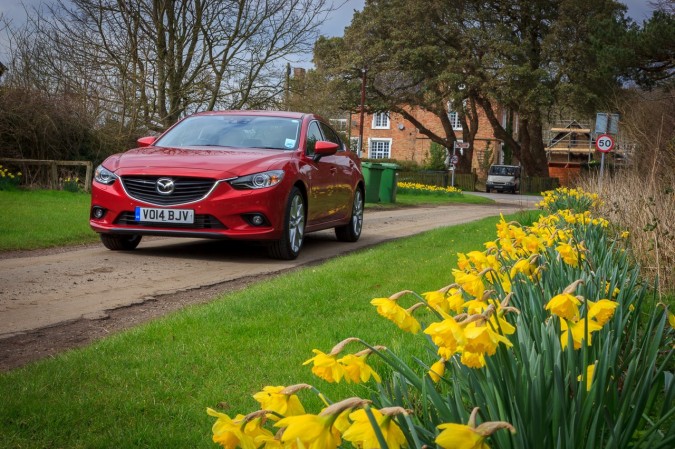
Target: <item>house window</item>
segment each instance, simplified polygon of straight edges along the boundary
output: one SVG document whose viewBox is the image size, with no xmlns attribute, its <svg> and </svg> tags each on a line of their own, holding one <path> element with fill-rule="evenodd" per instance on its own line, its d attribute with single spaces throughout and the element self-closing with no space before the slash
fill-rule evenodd
<svg viewBox="0 0 675 449">
<path fill-rule="evenodd" d="M 452 126 L 453 130 L 462 130 L 462 126 L 459 115 L 456 111 L 449 111 L 448 113 L 448 117 Z"/>
<path fill-rule="evenodd" d="M 369 139 L 368 143 L 369 145 L 369 159 L 389 159 L 391 156 L 391 147 L 392 139 Z"/>
<path fill-rule="evenodd" d="M 380 113 L 375 113 L 373 116 L 372 129 L 389 129 L 390 127 L 389 112 L 382 112 Z"/>
</svg>

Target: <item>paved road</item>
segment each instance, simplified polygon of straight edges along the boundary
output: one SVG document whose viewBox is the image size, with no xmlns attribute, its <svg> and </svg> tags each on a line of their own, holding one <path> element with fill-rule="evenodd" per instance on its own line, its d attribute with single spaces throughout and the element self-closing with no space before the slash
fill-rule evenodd
<svg viewBox="0 0 675 449">
<path fill-rule="evenodd" d="M 240 278 L 264 276 L 322 260 L 389 240 L 416 234 L 426 230 L 477 220 L 484 217 L 531 208 L 540 198 L 498 194 L 481 194 L 496 199 L 499 203 L 492 205 L 459 205 L 388 210 L 366 210 L 362 238 L 356 244 L 336 242 L 333 232 L 326 231 L 309 235 L 299 259 L 292 261 L 278 261 L 269 259 L 264 248 L 223 241 L 174 238 L 159 238 L 143 241 L 137 250 L 132 252 L 114 252 L 97 245 L 38 255 L 30 253 L 0 260 L 0 339 L 84 318 L 95 319 L 104 317 L 109 310 L 153 300 L 158 296 L 230 282 Z"/>
</svg>

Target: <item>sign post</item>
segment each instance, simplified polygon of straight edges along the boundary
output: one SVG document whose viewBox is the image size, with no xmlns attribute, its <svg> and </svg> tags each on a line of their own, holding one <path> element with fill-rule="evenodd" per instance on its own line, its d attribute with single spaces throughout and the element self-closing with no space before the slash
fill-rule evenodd
<svg viewBox="0 0 675 449">
<path fill-rule="evenodd" d="M 604 167 L 605 153 L 610 152 L 613 148 L 615 144 L 614 140 L 609 134 L 603 134 L 597 137 L 595 145 L 597 150 L 601 153 L 600 180 L 602 181 L 604 171 Z"/>
</svg>

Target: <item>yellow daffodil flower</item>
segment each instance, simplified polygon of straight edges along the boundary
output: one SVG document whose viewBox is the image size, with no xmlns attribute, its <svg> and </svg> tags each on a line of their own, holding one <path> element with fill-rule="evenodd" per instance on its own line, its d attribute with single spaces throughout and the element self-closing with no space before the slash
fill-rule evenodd
<svg viewBox="0 0 675 449">
<path fill-rule="evenodd" d="M 363 448 L 379 449 L 380 445 L 376 435 L 365 410 L 360 409 L 351 413 L 349 417 L 352 422 L 351 426 L 342 435 L 343 439 L 352 443 L 354 447 Z M 389 449 L 399 449 L 402 447 L 407 447 L 407 443 L 404 434 L 391 416 L 385 416 L 375 409 L 370 409 L 376 421 Z"/>
<path fill-rule="evenodd" d="M 446 365 L 446 359 L 442 358 L 434 363 L 429 369 L 428 374 L 434 383 L 438 383 L 445 373 Z"/>
<path fill-rule="evenodd" d="M 463 290 L 475 298 L 482 298 L 485 288 L 482 280 L 477 274 L 473 273 L 468 273 L 454 269 L 453 269 L 452 273 L 454 277 L 456 283 L 460 285 Z"/>
<path fill-rule="evenodd" d="M 319 415 L 306 414 L 283 418 L 274 425 L 276 427 L 285 428 L 281 440 L 284 447 L 294 443 L 303 448 L 308 449 L 336 449 L 341 442 L 340 433 L 333 425 L 336 418 L 331 415 L 323 416 Z"/>
<path fill-rule="evenodd" d="M 508 429 L 511 433 L 515 433 L 516 429 L 509 423 L 501 421 L 489 422 L 485 422 L 476 427 L 475 422 L 478 408 L 474 408 L 471 414 L 468 424 L 445 423 L 438 426 L 441 431 L 435 440 L 436 444 L 444 449 L 489 449 L 489 447 L 485 442 L 486 438 L 498 430 L 503 429 Z"/>
<path fill-rule="evenodd" d="M 264 436 L 273 437 L 272 433 L 260 426 L 260 418 L 254 419 L 243 425 L 245 416 L 243 415 L 237 415 L 235 419 L 231 419 L 228 415 L 216 411 L 207 407 L 207 414 L 214 417 L 218 418 L 212 428 L 214 442 L 220 445 L 225 449 L 234 449 L 238 448 L 247 449 L 256 449 L 258 445 L 254 442 L 257 437 Z"/>
<path fill-rule="evenodd" d="M 442 356 L 447 359 L 465 344 L 464 329 L 452 318 L 448 318 L 440 322 L 431 323 L 423 332 L 431 336 L 433 342 L 440 348 L 444 350 Z"/>
<path fill-rule="evenodd" d="M 490 355 L 494 354 L 499 343 L 502 343 L 509 347 L 513 345 L 507 338 L 492 330 L 487 324 L 483 323 L 472 322 L 467 324 L 464 330 L 464 334 L 466 341 L 463 351 L 486 354 Z"/>
<path fill-rule="evenodd" d="M 388 298 L 374 298 L 370 303 L 376 307 L 379 314 L 395 323 L 398 327 L 405 331 L 415 334 L 419 331 L 421 327 L 418 321 L 405 309 L 397 304 L 395 300 Z"/>
<path fill-rule="evenodd" d="M 560 243 L 556 248 L 562 259 L 565 263 L 573 267 L 578 267 L 580 260 L 584 260 L 585 258 L 584 254 L 579 251 L 578 249 L 567 243 Z"/>
<path fill-rule="evenodd" d="M 596 365 L 592 364 L 587 367 L 586 372 L 586 388 L 587 392 L 591 390 L 592 383 L 594 379 L 594 373 Z M 585 379 L 583 375 L 579 375 L 577 378 L 578 381 L 581 382 Z"/>
<path fill-rule="evenodd" d="M 597 321 L 599 325 L 604 326 L 612 317 L 618 305 L 617 301 L 613 301 L 606 299 L 602 299 L 596 302 L 587 301 L 589 308 L 588 313 L 588 317 Z"/>
<path fill-rule="evenodd" d="M 670 325 L 671 328 L 675 329 L 675 314 L 671 313 L 673 312 L 668 312 L 668 321 Z"/>
<path fill-rule="evenodd" d="M 581 320 L 577 322 L 569 322 L 565 319 L 561 319 L 560 322 L 562 332 L 560 337 L 561 341 L 561 345 L 563 350 L 567 347 L 570 329 L 574 345 L 574 350 L 580 349 L 583 341 L 586 340 L 589 347 L 592 343 L 591 334 L 601 329 L 603 327 L 593 320 L 588 319 L 588 328 L 585 333 L 586 325 L 586 320 Z"/>
<path fill-rule="evenodd" d="M 344 378 L 349 382 L 357 383 L 366 382 L 372 377 L 379 383 L 381 382 L 381 378 L 366 362 L 367 355 L 359 355 L 349 354 L 337 360 L 342 365 L 344 373 Z"/>
<path fill-rule="evenodd" d="M 260 405 L 263 410 L 273 411 L 283 416 L 292 416 L 306 413 L 297 395 L 291 394 L 283 394 L 285 386 L 265 386 L 263 390 L 253 395 L 253 397 Z M 275 415 L 271 414 L 267 416 L 274 420 L 279 419 Z"/>
<path fill-rule="evenodd" d="M 568 320 L 577 320 L 579 317 L 579 307 L 581 303 L 577 297 L 568 293 L 563 293 L 553 297 L 546 305 L 545 309 L 550 311 L 551 313 Z"/>
<path fill-rule="evenodd" d="M 316 354 L 316 356 L 305 361 L 303 366 L 313 362 L 312 372 L 317 376 L 329 382 L 339 382 L 342 378 L 344 374 L 344 367 L 339 363 L 334 355 L 326 354 L 319 350 L 313 348 L 312 352 Z"/>
<path fill-rule="evenodd" d="M 470 368 L 480 369 L 485 366 L 485 357 L 483 353 L 476 353 L 467 351 L 463 351 L 460 360 L 462 364 Z"/>
</svg>

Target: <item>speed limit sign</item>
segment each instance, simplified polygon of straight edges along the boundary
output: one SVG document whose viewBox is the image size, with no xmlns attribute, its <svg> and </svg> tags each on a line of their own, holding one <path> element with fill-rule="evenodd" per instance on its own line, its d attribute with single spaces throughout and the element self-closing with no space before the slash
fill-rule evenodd
<svg viewBox="0 0 675 449">
<path fill-rule="evenodd" d="M 610 152 L 613 148 L 615 144 L 614 140 L 611 136 L 606 134 L 601 134 L 603 135 L 598 136 L 596 140 L 596 144 L 595 145 L 597 150 L 603 153 Z"/>
<path fill-rule="evenodd" d="M 453 155 L 451 159 L 451 163 L 456 166 L 459 161 L 459 157 L 457 155 Z"/>
</svg>

